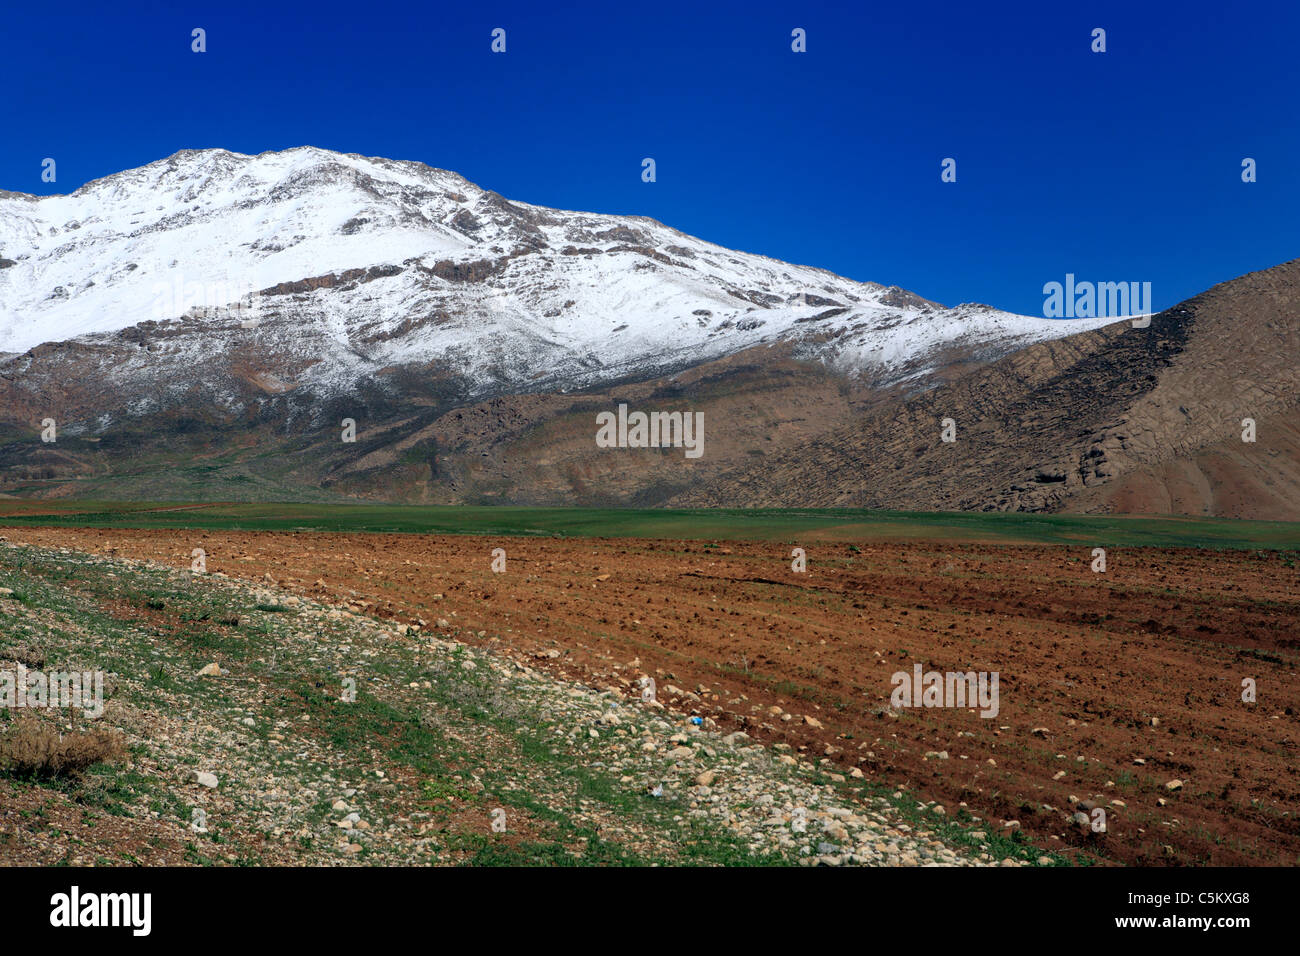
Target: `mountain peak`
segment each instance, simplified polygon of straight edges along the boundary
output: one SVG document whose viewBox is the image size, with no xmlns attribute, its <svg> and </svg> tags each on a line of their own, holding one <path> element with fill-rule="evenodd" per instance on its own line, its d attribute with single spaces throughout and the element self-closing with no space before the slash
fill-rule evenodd
<svg viewBox="0 0 1300 956">
<path fill-rule="evenodd" d="M 722 248 L 680 232 L 650 218 L 566 211 L 522 203 L 476 186 L 458 174 L 417 163 L 302 146 L 250 155 L 219 148 L 185 149 L 147 165 L 93 181 L 69 195 L 0 198 L 0 257 L 14 264 L 0 271 L 0 351 L 20 352 L 45 342 L 119 334 L 144 322 L 216 321 L 220 310 L 260 294 L 270 309 L 264 326 L 292 316 L 307 338 L 323 334 L 340 349 L 317 362 L 316 376 L 341 388 L 391 361 L 426 360 L 456 352 L 474 389 L 498 389 L 518 375 L 526 382 L 566 379 L 571 387 L 658 368 L 679 367 L 764 343 L 785 342 L 801 354 L 877 381 L 917 378 L 957 341 L 985 355 L 1104 323 L 1065 324 L 993 311 L 950 311 L 903 289 L 853 281 L 822 270 Z"/>
</svg>

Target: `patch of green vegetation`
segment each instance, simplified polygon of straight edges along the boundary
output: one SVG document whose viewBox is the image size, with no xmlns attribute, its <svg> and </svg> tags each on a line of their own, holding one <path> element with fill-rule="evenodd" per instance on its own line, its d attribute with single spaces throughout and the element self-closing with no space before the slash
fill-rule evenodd
<svg viewBox="0 0 1300 956">
<path fill-rule="evenodd" d="M 954 513 L 898 512 L 845 509 L 723 509 L 694 511 L 650 509 L 543 508 L 503 506 L 418 506 L 377 504 L 120 502 L 7 500 L 0 504 L 0 522 L 6 525 L 124 528 L 185 528 L 219 530 L 305 530 L 325 532 L 359 532 L 672 538 L 686 540 L 856 541 L 865 540 L 942 540 L 1020 544 L 1063 544 L 1108 547 L 1190 547 L 1300 551 L 1300 523 L 1171 516 L 1114 516 L 968 512 Z"/>
</svg>

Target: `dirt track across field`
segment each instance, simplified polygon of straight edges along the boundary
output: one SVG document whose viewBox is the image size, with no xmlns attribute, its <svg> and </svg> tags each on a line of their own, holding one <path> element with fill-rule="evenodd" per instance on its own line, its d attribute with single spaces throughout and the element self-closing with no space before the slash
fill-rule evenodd
<svg viewBox="0 0 1300 956">
<path fill-rule="evenodd" d="M 189 567 L 193 548 L 204 548 L 208 571 L 261 580 L 292 592 L 351 604 L 353 610 L 489 646 L 599 687 L 614 686 L 631 695 L 642 675 L 655 678 L 659 700 L 675 709 L 709 716 L 765 741 L 789 743 L 800 757 L 835 773 L 917 792 L 956 814 L 964 808 L 998 829 L 1009 820 L 1042 847 L 1132 864 L 1300 864 L 1300 578 L 1293 553 L 1111 549 L 1105 573 L 1094 573 L 1088 548 L 806 542 L 808 572 L 792 572 L 789 544 L 366 534 L 14 528 L 2 532 L 12 541 L 95 551 Z M 988 720 L 969 708 L 891 709 L 892 675 L 918 663 L 926 670 L 999 673 L 999 713 Z M 1104 834 L 1072 820 L 1096 807 L 1106 811 Z M 491 571 L 495 547 L 506 552 L 506 572 Z M 1256 684 L 1256 702 L 1242 701 L 1246 678 Z"/>
</svg>

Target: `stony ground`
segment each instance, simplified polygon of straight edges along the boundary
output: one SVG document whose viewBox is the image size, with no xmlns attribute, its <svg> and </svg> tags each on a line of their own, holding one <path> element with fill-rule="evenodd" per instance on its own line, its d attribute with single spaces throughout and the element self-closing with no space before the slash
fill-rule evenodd
<svg viewBox="0 0 1300 956">
<path fill-rule="evenodd" d="M 125 733 L 129 756 L 122 763 L 97 766 L 80 779 L 25 779 L 0 770 L 0 864 L 360 864 L 923 865 L 1056 864 L 1064 861 L 995 830 L 965 807 L 936 805 L 864 777 L 832 775 L 788 746 L 763 745 L 707 716 L 692 718 L 625 686 L 587 686 L 540 673 L 527 660 L 449 639 L 446 621 L 401 626 L 268 587 L 162 565 L 2 542 L 0 546 L 0 669 L 102 670 L 108 673 L 105 714 L 94 722 L 72 710 L 50 714 L 66 730 L 111 726 Z M 0 711 L 0 731 L 11 732 L 13 715 Z"/>
</svg>

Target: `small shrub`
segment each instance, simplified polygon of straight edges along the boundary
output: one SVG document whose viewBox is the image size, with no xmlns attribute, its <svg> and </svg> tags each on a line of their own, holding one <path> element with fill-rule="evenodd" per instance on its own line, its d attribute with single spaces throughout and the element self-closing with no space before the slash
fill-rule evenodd
<svg viewBox="0 0 1300 956">
<path fill-rule="evenodd" d="M 22 717 L 14 722 L 7 733 L 0 735 L 0 769 L 15 776 L 46 778 L 79 775 L 92 765 L 118 760 L 125 755 L 124 739 L 120 733 L 106 729 L 62 734 L 47 722 L 31 717 Z"/>
<path fill-rule="evenodd" d="M 10 660 L 22 665 L 30 670 L 39 670 L 45 667 L 47 657 L 43 648 L 38 645 L 27 643 L 23 643 L 4 650 L 0 650 L 0 660 Z"/>
</svg>

